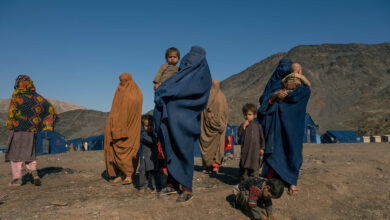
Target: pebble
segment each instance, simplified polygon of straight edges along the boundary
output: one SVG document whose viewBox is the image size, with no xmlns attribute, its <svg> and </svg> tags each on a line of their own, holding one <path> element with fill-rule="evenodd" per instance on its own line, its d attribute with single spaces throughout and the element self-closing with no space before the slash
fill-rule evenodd
<svg viewBox="0 0 390 220">
<path fill-rule="evenodd" d="M 66 202 L 58 201 L 54 201 L 50 204 L 57 206 L 67 206 L 68 204 Z"/>
</svg>

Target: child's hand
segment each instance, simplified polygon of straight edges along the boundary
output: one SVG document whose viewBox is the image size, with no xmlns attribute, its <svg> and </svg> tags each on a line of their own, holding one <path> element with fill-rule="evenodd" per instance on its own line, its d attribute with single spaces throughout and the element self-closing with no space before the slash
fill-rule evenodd
<svg viewBox="0 0 390 220">
<path fill-rule="evenodd" d="M 154 90 L 158 90 L 156 89 L 161 85 L 159 83 L 155 83 L 154 86 Z"/>
<path fill-rule="evenodd" d="M 243 125 L 243 129 L 244 129 L 249 125 L 249 121 L 247 120 L 246 119 Z"/>
<path fill-rule="evenodd" d="M 260 149 L 260 155 L 263 156 L 264 154 L 264 149 Z"/>
</svg>

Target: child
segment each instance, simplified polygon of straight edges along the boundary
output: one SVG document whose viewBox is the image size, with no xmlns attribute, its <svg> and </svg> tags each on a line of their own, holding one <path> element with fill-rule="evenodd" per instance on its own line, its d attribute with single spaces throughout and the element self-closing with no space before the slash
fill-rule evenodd
<svg viewBox="0 0 390 220">
<path fill-rule="evenodd" d="M 153 81 L 154 85 L 154 90 L 158 90 L 156 89 L 166 80 L 170 77 L 174 75 L 178 72 L 178 68 L 176 65 L 178 62 L 180 58 L 180 53 L 178 49 L 173 47 L 171 47 L 166 50 L 165 56 L 167 63 L 168 64 L 163 64 L 159 69 Z"/>
<path fill-rule="evenodd" d="M 260 157 L 264 155 L 265 141 L 262 128 L 260 124 L 253 121 L 256 116 L 257 109 L 255 105 L 251 103 L 246 103 L 243 107 L 242 111 L 245 119 L 244 123 L 241 124 L 238 130 L 238 135 L 241 140 L 241 146 L 240 169 L 240 180 L 241 182 L 245 180 L 249 177 L 259 177 L 260 161 Z"/>
<path fill-rule="evenodd" d="M 275 219 L 272 212 L 272 202 L 271 198 L 277 199 L 281 197 L 284 191 L 284 185 L 282 181 L 278 179 L 265 179 L 261 177 L 251 177 L 246 180 L 238 185 L 233 189 L 233 193 L 235 196 L 235 203 L 243 207 L 248 211 L 252 218 L 257 219 Z"/>
<path fill-rule="evenodd" d="M 143 193 L 148 186 L 155 192 L 157 191 L 157 187 L 160 187 L 159 181 L 158 168 L 157 161 L 158 163 L 158 154 L 159 154 L 157 146 L 157 139 L 153 132 L 154 126 L 153 117 L 150 115 L 142 115 L 141 119 L 143 130 L 141 134 L 141 144 L 140 155 L 139 180 L 140 192 Z"/>
<path fill-rule="evenodd" d="M 289 92 L 293 91 L 297 86 L 303 84 L 309 87 L 311 87 L 311 85 L 310 83 L 304 75 L 302 75 L 302 69 L 300 64 L 298 63 L 293 63 L 291 66 L 291 73 L 282 79 L 282 85 L 283 89 L 286 89 L 288 93 Z"/>
</svg>

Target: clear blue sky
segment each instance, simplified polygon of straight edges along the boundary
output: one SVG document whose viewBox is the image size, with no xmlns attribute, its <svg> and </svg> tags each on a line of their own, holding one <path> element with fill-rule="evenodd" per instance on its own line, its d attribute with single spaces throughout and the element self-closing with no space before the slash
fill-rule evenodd
<svg viewBox="0 0 390 220">
<path fill-rule="evenodd" d="M 186 54 L 192 45 L 200 45 L 207 50 L 207 58 L 213 78 L 221 80 L 244 70 L 248 67 L 275 53 L 286 51 L 298 45 L 330 43 L 377 43 L 390 42 L 390 0 L 352 1 L 335 0 L 318 1 L 308 0 L 279 0 L 216 1 L 212 0 L 182 1 L 163 1 L 159 0 L 131 1 L 65 0 L 0 0 L 0 98 L 10 98 L 15 80 L 18 74 L 26 74 L 31 76 L 39 93 L 46 97 L 82 105 L 90 109 L 109 111 L 114 94 L 119 81 L 118 77 L 121 72 L 130 72 L 143 93 L 144 101 L 143 112 L 152 109 L 154 96 L 152 80 L 158 69 L 165 62 L 164 55 L 166 48 L 174 46 L 181 50 L 182 55 Z"/>
</svg>

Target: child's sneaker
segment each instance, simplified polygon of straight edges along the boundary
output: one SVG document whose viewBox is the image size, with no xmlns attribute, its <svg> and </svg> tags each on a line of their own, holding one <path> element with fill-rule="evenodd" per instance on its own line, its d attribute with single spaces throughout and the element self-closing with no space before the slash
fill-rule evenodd
<svg viewBox="0 0 390 220">
<path fill-rule="evenodd" d="M 180 194 L 176 201 L 177 202 L 187 202 L 191 200 L 193 198 L 193 194 L 191 193 L 183 193 L 181 194 Z"/>
<path fill-rule="evenodd" d="M 22 184 L 22 179 L 18 178 L 19 179 L 14 179 L 7 185 L 10 186 L 21 186 Z"/>
</svg>

